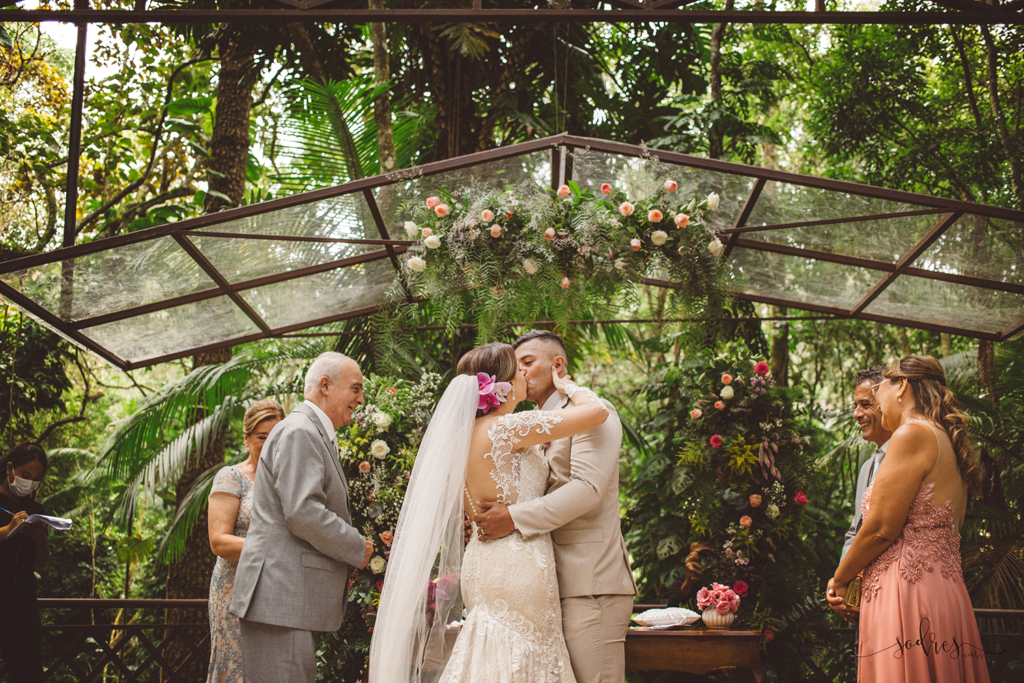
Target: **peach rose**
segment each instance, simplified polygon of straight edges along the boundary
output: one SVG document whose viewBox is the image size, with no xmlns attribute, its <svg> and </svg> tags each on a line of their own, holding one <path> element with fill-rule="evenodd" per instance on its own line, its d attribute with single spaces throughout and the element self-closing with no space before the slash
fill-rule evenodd
<svg viewBox="0 0 1024 683">
<path fill-rule="evenodd" d="M 502 229 L 500 225 L 493 225 L 490 230 L 492 237 L 498 237 L 502 234 Z"/>
<path fill-rule="evenodd" d="M 432 196 L 427 198 L 426 205 L 429 210 L 432 210 L 441 203 L 439 197 Z"/>
<path fill-rule="evenodd" d="M 752 520 L 750 516 L 745 515 L 740 518 L 739 522 L 741 526 L 745 528 L 749 528 L 752 524 Z"/>
<path fill-rule="evenodd" d="M 604 183 L 600 186 L 600 190 L 603 194 L 607 195 L 612 192 L 612 187 L 609 183 Z"/>
<path fill-rule="evenodd" d="M 568 198 L 570 194 L 570 189 L 567 185 L 563 185 L 558 188 L 557 193 L 558 198 L 563 200 Z"/>
<path fill-rule="evenodd" d="M 639 239 L 633 238 L 630 242 L 631 249 L 634 251 L 639 251 L 642 245 Z"/>
<path fill-rule="evenodd" d="M 632 215 L 634 211 L 634 207 L 631 203 L 627 202 L 623 202 L 619 207 L 619 212 L 624 216 L 628 216 Z"/>
<path fill-rule="evenodd" d="M 722 384 L 727 385 L 731 384 L 733 380 L 733 377 L 729 374 L 727 373 L 722 375 L 721 380 Z"/>
<path fill-rule="evenodd" d="M 492 210 L 486 209 L 481 213 L 481 219 L 485 222 L 489 222 L 493 221 L 495 216 Z"/>
<path fill-rule="evenodd" d="M 444 204 L 440 204 L 435 207 L 434 211 L 438 217 L 443 217 L 447 216 L 450 210 L 448 206 Z"/>
<path fill-rule="evenodd" d="M 679 229 L 686 228 L 689 223 L 690 219 L 688 215 L 684 214 L 677 214 L 675 218 L 675 223 Z"/>
<path fill-rule="evenodd" d="M 555 236 L 555 230 L 551 227 L 547 228 L 544 234 L 545 238 L 549 240 L 553 239 Z"/>
<path fill-rule="evenodd" d="M 561 287 L 564 288 L 569 288 L 571 283 L 568 277 L 563 277 L 562 281 L 561 282 Z"/>
<path fill-rule="evenodd" d="M 648 214 L 648 218 L 649 222 L 657 223 L 662 221 L 664 217 L 662 212 L 657 209 L 652 209 Z"/>
<path fill-rule="evenodd" d="M 385 531 L 379 535 L 382 541 L 387 545 L 391 545 L 393 542 L 393 535 L 391 531 Z"/>
<path fill-rule="evenodd" d="M 751 494 L 748 499 L 751 506 L 755 508 L 759 507 L 762 501 L 761 495 L 757 494 Z"/>
<path fill-rule="evenodd" d="M 700 418 L 701 416 L 702 418 L 702 411 L 699 409 L 694 408 L 690 413 L 690 417 L 695 420 Z"/>
<path fill-rule="evenodd" d="M 361 461 L 358 468 L 361 473 L 365 473 L 370 471 L 371 467 L 370 463 L 366 461 Z"/>
<path fill-rule="evenodd" d="M 724 402 L 720 400 L 715 402 L 714 407 L 719 410 L 724 410 L 726 406 Z"/>
<path fill-rule="evenodd" d="M 421 235 L 425 238 L 430 237 L 433 233 L 431 229 L 429 228 L 423 228 L 422 231 Z"/>
<path fill-rule="evenodd" d="M 678 183 L 673 180 L 666 180 L 664 184 L 664 190 L 671 192 L 675 192 L 678 188 Z"/>
</svg>

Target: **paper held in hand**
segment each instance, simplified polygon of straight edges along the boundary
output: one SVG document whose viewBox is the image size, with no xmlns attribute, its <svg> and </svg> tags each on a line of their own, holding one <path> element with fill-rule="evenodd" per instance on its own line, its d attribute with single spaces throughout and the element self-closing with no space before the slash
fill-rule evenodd
<svg viewBox="0 0 1024 683">
<path fill-rule="evenodd" d="M 70 519 L 37 514 L 33 514 L 26 518 L 25 523 L 30 523 L 41 522 L 50 526 L 57 530 L 63 531 L 71 528 L 73 521 Z M 3 508 L 0 508 L 0 511 L 12 515 L 14 514 Z"/>
</svg>

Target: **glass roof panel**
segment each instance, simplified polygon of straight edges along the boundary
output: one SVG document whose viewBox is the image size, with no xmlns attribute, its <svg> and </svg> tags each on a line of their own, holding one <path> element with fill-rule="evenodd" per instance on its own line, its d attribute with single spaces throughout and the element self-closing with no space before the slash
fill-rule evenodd
<svg viewBox="0 0 1024 683">
<path fill-rule="evenodd" d="M 404 239 L 404 232 L 398 230 L 406 220 L 410 220 L 413 211 L 421 206 L 429 196 L 437 195 L 440 189 L 447 190 L 457 197 L 477 195 L 511 186 L 525 185 L 542 189 L 550 186 L 551 170 L 551 150 L 544 150 L 487 162 L 481 164 L 431 175 L 413 175 L 397 183 L 377 188 L 376 196 L 392 239 Z"/>
<path fill-rule="evenodd" d="M 583 187 L 588 187 L 598 196 L 601 183 L 607 182 L 615 188 L 624 190 L 631 199 L 643 200 L 653 196 L 662 188 L 666 180 L 675 180 L 679 186 L 675 194 L 679 201 L 679 206 L 666 207 L 674 211 L 694 197 L 702 199 L 714 191 L 720 195 L 720 207 L 708 215 L 707 221 L 709 229 L 718 230 L 733 227 L 755 181 L 753 178 L 659 162 L 646 159 L 577 148 L 573 153 L 572 178 Z"/>
<path fill-rule="evenodd" d="M 258 328 L 226 295 L 84 329 L 80 332 L 119 356 L 134 363 L 259 332 Z"/>
<path fill-rule="evenodd" d="M 739 234 L 742 238 L 801 248 L 851 256 L 895 264 L 900 257 L 914 247 L 927 232 L 941 219 L 942 215 L 919 215 L 874 220 L 814 226 L 808 226 L 759 232 L 750 232 Z"/>
<path fill-rule="evenodd" d="M 338 315 L 353 310 L 376 305 L 394 280 L 395 270 L 390 259 L 382 259 L 243 291 L 239 293 L 273 329 L 279 328 Z"/>
<path fill-rule="evenodd" d="M 252 234 L 359 239 L 380 239 L 380 235 L 370 213 L 366 201 L 361 192 L 356 192 L 234 220 L 199 229 L 200 232 L 223 232 Z"/>
<path fill-rule="evenodd" d="M 203 253 L 231 284 L 274 274 L 288 272 L 384 249 L 382 245 L 246 239 L 238 239 L 192 235 L 192 239 Z"/>
<path fill-rule="evenodd" d="M 905 275 L 901 275 L 865 309 L 865 313 L 890 317 L 902 320 L 964 328 L 990 333 L 1000 332 L 1024 318 L 1024 295 Z"/>
<path fill-rule="evenodd" d="M 849 193 L 767 180 L 747 221 L 746 225 L 770 225 L 838 218 L 873 215 L 919 210 L 930 207 L 889 200 L 862 196 Z"/>
<path fill-rule="evenodd" d="M 200 269 L 198 264 L 169 236 L 79 256 L 75 258 L 1 275 L 3 281 L 65 321 L 73 321 L 106 314 L 216 287 L 215 283 Z M 70 287 L 63 285 L 63 264 L 70 264 Z"/>
<path fill-rule="evenodd" d="M 841 264 L 748 249 L 735 248 L 724 265 L 729 270 L 725 284 L 726 289 L 763 297 L 789 300 L 800 303 L 831 307 L 847 311 L 853 308 L 863 297 L 885 274 L 881 271 L 870 270 Z"/>
<path fill-rule="evenodd" d="M 965 214 L 917 259 L 913 266 L 921 269 L 969 276 L 1019 284 L 1024 284 L 1024 223 L 974 215 Z"/>
</svg>

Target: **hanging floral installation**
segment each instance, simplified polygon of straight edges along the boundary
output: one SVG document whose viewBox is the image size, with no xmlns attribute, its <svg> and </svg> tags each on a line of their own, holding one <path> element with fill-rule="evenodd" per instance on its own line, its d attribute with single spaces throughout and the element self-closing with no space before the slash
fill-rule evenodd
<svg viewBox="0 0 1024 683">
<path fill-rule="evenodd" d="M 390 294 L 395 303 L 410 293 L 433 299 L 447 323 L 449 334 L 469 317 L 479 326 L 478 340 L 492 340 L 498 323 L 533 320 L 547 313 L 558 323 L 608 313 L 629 300 L 635 285 L 650 277 L 672 282 L 675 299 L 689 316 L 714 315 L 721 305 L 719 257 L 724 247 L 708 227 L 704 217 L 719 206 L 720 196 L 679 197 L 677 181 L 666 177 L 657 192 L 644 199 L 630 198 L 627 193 L 606 183 L 596 193 L 571 181 L 556 190 L 542 190 L 531 183 L 478 193 L 470 189 L 458 194 L 442 187 L 405 212 L 414 219 L 404 223 L 406 236 L 417 243 L 403 257 L 403 270 Z"/>
</svg>

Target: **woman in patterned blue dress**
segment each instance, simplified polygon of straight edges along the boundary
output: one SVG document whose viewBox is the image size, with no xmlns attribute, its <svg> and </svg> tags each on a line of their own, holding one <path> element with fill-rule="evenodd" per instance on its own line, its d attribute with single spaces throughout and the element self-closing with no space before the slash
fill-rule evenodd
<svg viewBox="0 0 1024 683">
<path fill-rule="evenodd" d="M 208 683 L 243 683 L 242 666 L 238 618 L 229 612 L 236 569 L 250 521 L 254 478 L 262 448 L 273 427 L 285 417 L 283 408 L 273 399 L 264 399 L 254 404 L 246 411 L 243 422 L 244 442 L 249 452 L 249 458 L 239 465 L 224 467 L 217 473 L 209 499 L 208 527 L 211 549 L 218 558 L 212 575 L 209 596 L 209 612 L 211 631 L 211 657 L 208 672 Z"/>
</svg>

